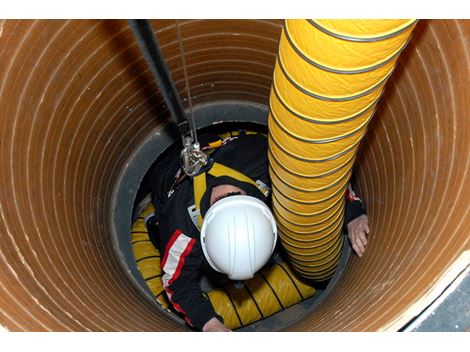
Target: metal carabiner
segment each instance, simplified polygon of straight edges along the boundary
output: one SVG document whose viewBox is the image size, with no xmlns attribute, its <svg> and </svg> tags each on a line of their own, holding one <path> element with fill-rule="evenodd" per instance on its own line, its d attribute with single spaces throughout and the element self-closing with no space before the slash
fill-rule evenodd
<svg viewBox="0 0 470 352">
<path fill-rule="evenodd" d="M 188 176 L 192 177 L 198 174 L 208 163 L 209 158 L 207 154 L 201 150 L 198 142 L 193 143 L 193 139 L 188 135 L 185 139 L 185 146 L 181 152 L 180 156 L 181 162 L 181 166 L 183 170 Z"/>
</svg>

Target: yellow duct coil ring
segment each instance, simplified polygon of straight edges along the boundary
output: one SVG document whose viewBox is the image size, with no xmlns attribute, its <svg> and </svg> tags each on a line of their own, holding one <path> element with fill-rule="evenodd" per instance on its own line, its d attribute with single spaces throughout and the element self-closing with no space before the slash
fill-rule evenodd
<svg viewBox="0 0 470 352">
<path fill-rule="evenodd" d="M 318 188 L 312 187 L 306 189 L 304 184 L 297 182 L 299 184 L 292 185 L 279 179 L 277 175 L 271 178 L 276 180 L 271 184 L 277 191 L 282 193 L 284 197 L 289 198 L 287 199 L 301 203 L 310 204 L 321 202 L 328 199 L 335 194 L 341 189 L 345 190 L 346 186 L 348 183 L 351 173 L 351 169 L 346 171 L 349 171 L 339 178 L 333 183 L 328 185 L 324 185 L 319 182 L 315 183 L 311 183 L 318 186 Z M 270 167 L 270 172 L 275 173 L 274 169 Z M 302 180 L 313 180 L 308 178 L 302 178 Z M 312 197 L 316 197 L 314 201 Z"/>
<path fill-rule="evenodd" d="M 290 238 L 294 238 L 301 241 L 304 236 L 308 236 L 311 234 L 317 234 L 322 232 L 326 232 L 330 229 L 334 227 L 339 223 L 341 223 L 342 217 L 344 214 L 344 209 L 339 209 L 331 215 L 325 221 L 315 224 L 309 224 L 301 226 L 300 225 L 296 225 L 283 218 L 276 212 L 274 212 L 279 226 L 282 230 L 285 235 Z"/>
<path fill-rule="evenodd" d="M 399 54 L 406 45 L 415 26 L 414 21 L 388 21 L 377 27 L 375 32 L 366 33 L 357 31 L 360 25 L 369 28 L 381 22 L 370 22 L 369 27 L 365 26 L 363 20 L 344 20 L 337 22 L 323 22 L 327 29 L 314 21 L 302 20 L 286 20 L 280 41 L 270 97 L 270 112 L 268 117 L 270 174 L 273 181 L 273 211 L 279 224 L 279 235 L 293 266 L 302 275 L 313 280 L 326 280 L 332 275 L 338 262 L 343 240 L 341 233 L 344 213 L 344 192 L 348 183 L 358 147 L 365 134 L 369 122 L 375 111 L 387 80 L 393 71 Z M 332 33 L 339 28 L 342 34 Z M 362 38 L 353 38 L 356 33 Z"/>
<path fill-rule="evenodd" d="M 335 261 L 339 260 L 339 256 L 338 258 L 333 258 L 332 261 L 333 264 L 327 265 L 326 268 L 312 267 L 308 266 L 301 262 L 299 263 L 295 260 L 290 260 L 291 265 L 299 275 L 306 277 L 308 276 L 311 280 L 322 282 L 327 280 L 334 274 L 335 270 L 334 265 Z"/>
<path fill-rule="evenodd" d="M 279 177 L 289 184 L 299 184 L 298 177 L 305 179 L 305 182 L 316 184 L 315 188 L 319 188 L 325 186 L 334 184 L 336 180 L 334 175 L 343 175 L 349 171 L 355 160 L 355 154 L 350 151 L 333 159 L 321 162 L 315 161 L 303 160 L 287 154 L 280 150 L 275 142 L 270 142 L 268 149 L 268 157 L 270 164 L 277 173 Z M 288 167 L 284 164 L 290 162 Z M 326 178 L 323 182 L 322 178 Z M 305 183 L 299 182 L 303 185 Z"/>
<path fill-rule="evenodd" d="M 271 114 L 269 114 L 268 123 L 270 133 L 281 149 L 300 159 L 317 160 L 322 160 L 335 158 L 346 150 L 351 149 L 355 146 L 357 146 L 364 136 L 367 127 L 363 127 L 359 130 L 348 136 L 328 142 L 321 143 L 317 143 L 296 138 L 283 131 L 273 118 Z"/>
<path fill-rule="evenodd" d="M 329 251 L 333 251 L 336 247 L 335 246 L 340 242 L 337 235 L 342 231 L 342 228 L 334 228 L 329 234 L 329 236 L 324 236 L 320 239 L 314 238 L 310 240 L 306 240 L 302 242 L 296 243 L 297 242 L 292 243 L 288 237 L 284 236 L 280 239 L 293 256 L 298 255 L 303 258 L 311 257 L 313 262 L 322 258 L 317 255 L 320 253 L 325 253 Z"/>
<path fill-rule="evenodd" d="M 308 261 L 317 263 L 325 261 L 330 259 L 332 253 L 336 254 L 336 251 L 341 250 L 340 246 L 342 243 L 341 236 L 342 228 L 334 230 L 330 237 L 323 238 L 324 243 L 319 244 L 314 240 L 307 242 L 302 243 L 300 246 L 294 243 L 289 242 L 284 236 L 280 239 L 287 250 L 288 248 L 291 258 L 297 258 Z"/>
<path fill-rule="evenodd" d="M 289 106 L 290 110 L 299 115 L 304 116 L 312 116 L 312 119 L 329 123 L 335 122 L 336 123 L 354 118 L 358 115 L 365 111 L 377 102 L 381 95 L 385 82 L 381 83 L 377 88 L 365 94 L 354 100 L 349 100 L 333 101 L 321 99 L 307 94 L 303 91 L 298 90 L 296 86 L 291 83 L 283 73 L 276 62 L 273 79 L 273 89 L 275 89 L 277 95 L 284 105 Z"/>
<path fill-rule="evenodd" d="M 289 259 L 292 266 L 297 272 L 301 273 L 310 272 L 312 279 L 318 279 L 318 277 L 323 276 L 327 273 L 332 274 L 334 273 L 335 269 L 334 267 L 340 257 L 341 252 L 340 252 L 333 256 L 329 256 L 323 261 L 318 263 L 293 257 Z"/>
<path fill-rule="evenodd" d="M 337 196 L 337 195 L 346 191 L 348 182 L 344 182 L 345 181 L 350 181 L 348 176 L 343 182 L 339 183 L 331 187 L 319 191 L 314 189 L 305 191 L 300 190 L 293 187 L 288 187 L 285 189 L 287 192 L 280 190 L 277 186 L 273 184 L 272 187 L 276 190 L 276 194 L 280 194 L 279 200 L 284 200 L 283 203 L 292 202 L 305 205 L 307 208 L 311 205 L 318 204 L 327 202 L 332 200 L 332 198 Z M 300 197 L 296 197 L 296 194 L 303 195 Z M 300 198 L 306 198 L 304 199 L 298 199 Z M 289 209 L 293 211 L 295 209 Z"/>
<path fill-rule="evenodd" d="M 315 170 L 309 174 L 314 175 L 319 175 L 328 173 L 339 168 L 353 157 L 363 136 L 361 134 L 361 138 L 357 139 L 355 144 L 348 146 L 344 150 L 334 153 L 333 155 L 317 159 L 303 157 L 290 152 L 289 145 L 282 146 L 275 138 L 270 138 L 271 142 L 270 145 L 272 153 L 281 164 L 285 166 L 285 160 L 297 160 L 306 162 L 308 163 L 302 163 L 303 166 L 309 165 L 310 168 Z M 290 164 L 289 168 L 291 171 L 294 167 Z"/>
<path fill-rule="evenodd" d="M 339 201 L 335 204 L 329 208 L 322 211 L 318 213 L 306 214 L 300 214 L 293 212 L 286 208 L 285 208 L 283 204 L 278 202 L 277 198 L 274 196 L 272 199 L 273 206 L 277 207 L 276 208 L 276 213 L 285 220 L 291 223 L 303 224 L 308 225 L 313 225 L 322 224 L 326 221 L 331 218 L 333 213 L 337 213 L 342 206 L 345 204 Z"/>
<path fill-rule="evenodd" d="M 344 193 L 346 190 L 346 186 L 344 189 L 337 192 L 331 196 L 325 199 L 319 200 L 314 198 L 311 203 L 300 202 L 290 199 L 282 194 L 281 192 L 275 192 L 275 196 L 277 201 L 284 207 L 295 213 L 300 215 L 309 216 L 321 213 L 327 209 L 329 209 L 335 205 L 339 202 L 344 198 Z"/>
<path fill-rule="evenodd" d="M 346 22 L 342 20 L 334 19 L 317 19 L 315 20 L 309 20 L 309 22 L 332 35 L 349 39 L 355 39 L 364 41 L 373 40 L 380 40 L 386 37 L 407 29 L 417 21 L 413 19 L 363 19 L 365 20 L 357 19 L 352 22 Z"/>
<path fill-rule="evenodd" d="M 307 118 L 309 117 L 297 115 L 293 112 L 285 105 L 281 101 L 273 89 L 270 95 L 270 111 L 272 116 L 281 127 L 283 129 L 293 136 L 302 136 L 303 138 L 315 141 L 324 141 L 329 139 L 340 138 L 358 130 L 367 124 L 373 115 L 375 106 L 370 107 L 353 118 L 339 123 L 327 123 Z"/>
<path fill-rule="evenodd" d="M 284 234 L 283 239 L 287 242 L 294 246 L 296 245 L 301 246 L 306 243 L 310 243 L 312 246 L 317 245 L 321 245 L 327 243 L 331 238 L 332 232 L 336 231 L 340 226 L 342 229 L 342 224 L 340 221 L 336 221 L 323 230 L 316 231 L 304 232 L 300 238 L 299 233 L 292 231 L 281 224 L 279 224 L 278 229 Z"/>
<path fill-rule="evenodd" d="M 395 29 L 390 29 L 390 35 L 382 40 L 378 41 L 369 41 L 367 42 L 341 39 L 326 33 L 312 25 L 308 20 L 286 20 L 284 29 L 286 36 L 299 51 L 303 55 L 309 59 L 312 64 L 314 63 L 327 70 L 347 72 L 368 71 L 384 64 L 399 54 L 405 46 L 416 24 L 414 24 L 402 30 L 400 23 Z M 354 24 L 355 20 L 343 20 L 343 25 L 349 27 L 358 27 Z"/>
<path fill-rule="evenodd" d="M 212 290 L 205 295 L 210 301 L 214 309 L 224 320 L 225 325 L 231 329 L 236 329 L 255 322 L 270 316 L 297 303 L 314 295 L 315 288 L 298 279 L 286 263 L 281 262 L 269 267 L 265 267 L 251 279 L 244 282 L 245 288 L 237 289 L 231 282 L 222 287 Z M 160 263 L 160 253 L 153 245 L 148 235 L 148 231 L 145 224 L 145 219 L 154 214 L 156 210 L 152 203 L 150 203 L 141 213 L 134 223 L 131 230 L 131 242 L 137 267 L 147 285 L 153 294 L 159 306 L 170 313 L 169 304 L 165 295 L 161 278 L 163 274 Z"/>
<path fill-rule="evenodd" d="M 300 214 L 290 211 L 281 203 L 277 199 L 274 192 L 272 200 L 273 205 L 276 209 L 276 213 L 284 219 L 290 222 L 295 223 L 313 225 L 321 223 L 325 221 L 331 217 L 332 213 L 336 213 L 340 207 L 344 207 L 344 203 L 342 198 L 339 199 L 337 203 L 332 205 L 328 208 L 324 209 L 318 213 L 306 214 Z"/>
<path fill-rule="evenodd" d="M 339 256 L 335 257 L 331 257 L 331 260 L 321 264 L 316 265 L 301 260 L 293 259 L 290 261 L 293 268 L 297 271 L 301 273 L 306 273 L 301 268 L 305 269 L 306 267 L 310 271 L 315 271 L 315 274 L 311 275 L 313 280 L 317 280 L 321 277 L 325 277 L 327 273 L 331 275 L 334 273 L 334 269 L 332 269 L 332 265 L 335 261 L 339 260 Z"/>
<path fill-rule="evenodd" d="M 273 170 L 272 168 L 269 168 L 271 175 L 272 186 L 279 192 L 283 194 L 283 196 L 300 203 L 307 203 L 312 202 L 312 196 L 321 201 L 326 199 L 337 192 L 341 189 L 344 190 L 349 180 L 351 172 L 350 170 L 346 173 L 333 184 L 317 188 L 312 187 L 311 189 L 299 188 L 281 180 Z"/>
<path fill-rule="evenodd" d="M 297 234 L 292 232 L 288 229 L 281 225 L 277 228 L 283 233 L 283 240 L 292 246 L 302 248 L 308 244 L 313 248 L 318 247 L 325 245 L 330 242 L 331 242 L 333 234 L 336 234 L 342 226 L 341 222 L 336 222 L 327 230 L 322 231 L 318 231 L 304 234 L 299 238 L 295 236 Z"/>
<path fill-rule="evenodd" d="M 335 270 L 334 265 L 339 259 L 340 255 L 339 255 L 330 257 L 322 263 L 316 264 L 318 263 L 313 263 L 295 258 L 291 258 L 290 262 L 293 268 L 299 273 L 304 274 L 310 272 L 309 276 L 311 276 L 313 280 L 317 280 L 321 277 L 325 277 L 327 273 L 332 275 Z"/>
<path fill-rule="evenodd" d="M 397 56 L 373 70 L 351 74 L 327 71 L 316 66 L 306 61 L 295 50 L 287 39 L 284 32 L 281 35 L 278 58 L 279 66 L 288 79 L 300 89 L 305 89 L 311 94 L 329 100 L 350 100 L 376 89 L 390 76 L 395 66 Z M 323 82 L 331 82 L 334 84 L 320 84 Z M 309 77 L 316 77 L 316 80 L 309 79 Z M 290 57 L 299 56 L 293 60 Z M 288 60 L 283 59 L 289 58 Z"/>
<path fill-rule="evenodd" d="M 309 241 L 305 241 L 301 243 L 291 243 L 286 236 L 282 236 L 281 239 L 282 245 L 290 252 L 291 258 L 308 259 L 312 262 L 316 262 L 319 260 L 324 259 L 331 256 L 331 253 L 335 251 L 339 241 L 337 239 L 335 235 L 340 231 L 336 230 L 328 237 L 321 239 L 325 242 L 321 243 L 315 239 Z M 322 257 L 319 256 L 323 253 Z"/>
<path fill-rule="evenodd" d="M 309 269 L 320 270 L 329 270 L 331 266 L 336 264 L 336 260 L 338 260 L 342 249 L 343 241 L 339 240 L 332 243 L 329 247 L 317 252 L 312 249 L 309 250 L 313 253 L 303 253 L 298 251 L 294 248 L 288 249 L 293 253 L 290 256 L 290 260 L 295 262 Z"/>
<path fill-rule="evenodd" d="M 323 248 L 317 251 L 314 249 L 310 249 L 311 253 L 301 252 L 297 250 L 291 250 L 290 259 L 309 268 L 315 268 L 320 270 L 324 269 L 327 270 L 332 264 L 334 265 L 336 260 L 338 259 L 341 252 L 343 242 L 342 237 L 338 236 L 338 240 L 333 241 L 331 245 L 327 248 Z"/>
<path fill-rule="evenodd" d="M 316 273 L 312 276 L 312 280 L 319 280 L 319 277 L 323 277 L 327 274 L 334 275 L 334 270 L 331 269 L 335 262 L 335 261 L 339 260 L 339 256 L 336 257 L 331 257 L 330 256 L 331 260 L 325 262 L 317 265 L 312 263 L 300 260 L 294 259 L 290 260 L 292 267 L 296 270 L 300 272 L 299 268 L 308 268 L 308 271 L 313 271 Z"/>
<path fill-rule="evenodd" d="M 302 224 L 294 223 L 284 218 L 278 213 L 276 209 L 272 210 L 275 216 L 277 221 L 278 227 L 282 228 L 284 233 L 289 234 L 293 237 L 297 236 L 298 240 L 302 241 L 301 240 L 303 236 L 313 233 L 318 233 L 324 231 L 335 225 L 340 222 L 344 215 L 344 208 L 339 208 L 334 212 L 328 216 L 328 218 L 321 222 L 313 224 Z"/>
<path fill-rule="evenodd" d="M 281 215 L 282 214 L 288 213 L 305 218 L 313 218 L 319 216 L 321 218 L 332 211 L 336 210 L 340 205 L 344 199 L 344 195 L 338 195 L 324 202 L 309 205 L 307 208 L 303 206 L 298 207 L 302 211 L 294 210 L 290 207 L 293 207 L 295 202 L 289 200 L 282 197 L 279 192 L 273 192 L 273 199 L 272 197 L 273 204 L 277 204 L 286 212 L 280 211 Z"/>
<path fill-rule="evenodd" d="M 327 216 L 324 220 L 313 223 L 295 223 L 281 216 L 275 208 L 273 211 L 274 215 L 276 218 L 278 225 L 283 227 L 284 229 L 288 229 L 292 234 L 296 234 L 299 239 L 303 237 L 303 235 L 307 235 L 311 233 L 317 233 L 322 231 L 326 231 L 338 221 L 344 216 L 344 209 L 339 206 L 336 210 Z M 310 217 L 304 219 L 304 221 L 310 220 Z"/>
</svg>

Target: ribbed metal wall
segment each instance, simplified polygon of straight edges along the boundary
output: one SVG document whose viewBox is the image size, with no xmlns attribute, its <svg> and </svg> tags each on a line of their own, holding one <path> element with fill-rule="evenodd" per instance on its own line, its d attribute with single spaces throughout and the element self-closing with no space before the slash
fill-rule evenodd
<svg viewBox="0 0 470 352">
<path fill-rule="evenodd" d="M 109 223 L 110 202 L 118 176 L 132 152 L 149 133 L 167 122 L 168 114 L 125 21 L 0 21 L 0 325 L 14 331 L 116 331 L 179 330 L 184 329 L 156 311 L 139 295 L 120 268 L 111 245 Z M 389 326 L 429 289 L 461 252 L 470 249 L 468 207 L 469 169 L 469 72 L 470 64 L 468 41 L 470 21 L 422 21 L 416 28 L 415 37 L 401 58 L 362 147 L 357 166 L 358 188 L 366 203 L 372 225 L 368 253 L 361 259 L 353 258 L 340 282 L 319 309 L 291 328 L 295 330 L 376 330 Z M 232 99 L 267 104 L 282 21 L 210 20 L 181 22 L 194 104 Z M 174 20 L 152 22 L 181 94 L 184 85 Z"/>
</svg>

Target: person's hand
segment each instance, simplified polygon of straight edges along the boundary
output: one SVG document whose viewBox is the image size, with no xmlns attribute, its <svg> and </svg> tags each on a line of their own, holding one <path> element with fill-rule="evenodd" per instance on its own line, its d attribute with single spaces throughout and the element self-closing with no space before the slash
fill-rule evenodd
<svg viewBox="0 0 470 352">
<path fill-rule="evenodd" d="M 202 331 L 205 332 L 230 332 L 231 330 L 225 327 L 223 323 L 219 321 L 216 317 L 213 317 L 204 325 Z"/>
<path fill-rule="evenodd" d="M 354 250 L 360 258 L 364 254 L 367 243 L 367 234 L 369 234 L 368 217 L 364 214 L 351 221 L 347 224 L 348 234 L 349 239 Z"/>
</svg>

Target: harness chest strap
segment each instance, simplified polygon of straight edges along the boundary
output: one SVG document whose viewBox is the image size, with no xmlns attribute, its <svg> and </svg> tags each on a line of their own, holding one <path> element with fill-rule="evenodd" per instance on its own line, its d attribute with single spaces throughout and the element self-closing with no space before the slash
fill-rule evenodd
<svg viewBox="0 0 470 352">
<path fill-rule="evenodd" d="M 198 175 L 193 178 L 194 186 L 194 192 L 195 208 L 198 213 L 197 218 L 197 226 L 200 230 L 203 220 L 202 216 L 200 212 L 200 206 L 201 200 L 207 188 L 206 177 L 206 172 L 215 177 L 228 176 L 242 182 L 249 183 L 253 185 L 259 189 L 266 197 L 269 195 L 270 190 L 267 185 L 266 185 L 260 181 L 256 182 L 242 173 L 229 167 L 223 165 L 218 163 L 214 162 L 210 170 L 202 173 Z"/>
</svg>

